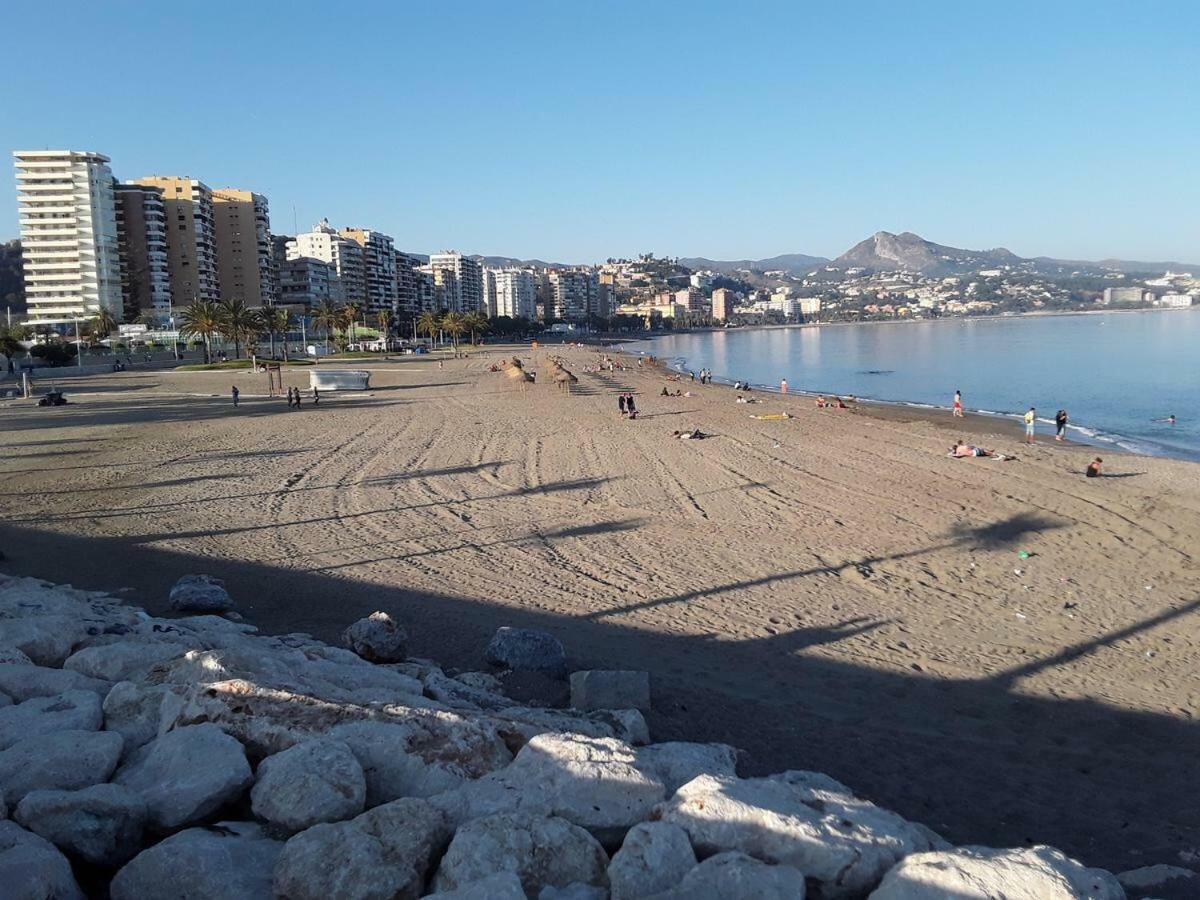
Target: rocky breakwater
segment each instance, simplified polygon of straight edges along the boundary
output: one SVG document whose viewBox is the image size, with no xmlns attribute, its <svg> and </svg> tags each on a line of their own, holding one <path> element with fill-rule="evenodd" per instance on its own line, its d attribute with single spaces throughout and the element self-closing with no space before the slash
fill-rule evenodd
<svg viewBox="0 0 1200 900">
<path fill-rule="evenodd" d="M 761 778 L 739 778 L 735 749 L 718 744 L 651 743 L 641 711 L 652 702 L 644 673 L 574 673 L 571 692 L 580 706 L 627 702 L 624 709 L 556 709 L 513 700 L 504 691 L 525 676 L 563 683 L 571 673 L 563 648 L 551 635 L 503 628 L 484 653 L 495 671 L 454 673 L 425 660 L 407 658 L 405 629 L 382 612 L 349 626 L 344 650 L 300 634 L 267 636 L 237 619 L 220 583 L 195 578 L 185 586 L 200 607 L 225 613 L 182 616 L 158 619 L 113 597 L 25 578 L 0 578 L 0 894 L 11 900 L 218 898 L 222 900 L 395 900 L 399 898 L 769 898 L 1125 898 L 1119 880 L 1043 846 L 1010 850 L 951 846 L 927 828 L 876 806 L 825 775 L 797 770 Z M 1154 878 L 1144 875 L 1129 897 L 1152 896 Z M 1174 884 L 1190 881 L 1191 872 L 1173 870 Z"/>
</svg>

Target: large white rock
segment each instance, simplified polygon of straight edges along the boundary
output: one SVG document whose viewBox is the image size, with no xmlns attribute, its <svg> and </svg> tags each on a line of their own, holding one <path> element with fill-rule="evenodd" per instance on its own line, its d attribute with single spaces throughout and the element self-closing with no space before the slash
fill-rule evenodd
<svg viewBox="0 0 1200 900">
<path fill-rule="evenodd" d="M 36 665 L 59 668 L 71 652 L 73 645 L 87 634 L 82 624 L 67 616 L 49 615 L 26 618 L 0 619 L 0 645 L 16 648 L 26 654 Z"/>
<path fill-rule="evenodd" d="M 651 702 L 649 673 L 644 671 L 622 670 L 584 670 L 572 673 L 570 677 L 571 707 L 582 710 L 620 709 L 631 708 L 649 713 Z"/>
<path fill-rule="evenodd" d="M 104 730 L 118 732 L 124 737 L 126 755 L 158 737 L 164 695 L 171 689 L 165 685 L 152 685 L 123 681 L 114 685 L 105 697 L 102 706 L 104 717 Z"/>
<path fill-rule="evenodd" d="M 437 891 L 452 890 L 496 873 L 508 871 L 517 873 L 528 896 L 534 897 L 546 886 L 564 887 L 576 882 L 607 887 L 606 867 L 608 859 L 601 845 L 585 830 L 561 818 L 503 814 L 470 821 L 458 829 L 438 869 L 434 884 Z"/>
<path fill-rule="evenodd" d="M 111 784 L 98 784 L 76 791 L 45 790 L 29 792 L 15 809 L 14 818 L 20 824 L 50 841 L 64 851 L 91 863 L 102 865 L 116 865 L 126 862 L 139 849 L 147 814 L 146 806 L 139 797 L 124 787 Z"/>
<path fill-rule="evenodd" d="M 203 574 L 182 576 L 170 590 L 168 601 L 171 609 L 178 611 L 209 613 L 225 612 L 233 608 L 233 602 L 222 579 Z"/>
<path fill-rule="evenodd" d="M 148 807 L 151 826 L 162 831 L 173 830 L 200 821 L 240 796 L 253 780 L 242 744 L 213 725 L 200 725 L 177 729 L 164 734 L 132 753 L 114 776 L 114 782 L 128 787 L 142 798 Z"/>
<path fill-rule="evenodd" d="M 923 900 L 946 897 L 956 900 L 1089 900 L 1125 900 L 1125 893 L 1115 876 L 1104 870 L 1087 868 L 1053 848 L 1042 846 L 1028 848 L 1000 849 L 968 846 L 945 851 L 911 854 L 889 871 L 878 888 L 870 894 L 871 900 Z"/>
<path fill-rule="evenodd" d="M 11 821 L 0 821 L 0 887 L 6 900 L 83 900 L 84 895 L 75 879 L 69 861 L 53 845 L 44 839 L 21 828 Z"/>
<path fill-rule="evenodd" d="M 350 625 L 343 634 L 343 640 L 347 647 L 360 657 L 370 662 L 385 663 L 403 662 L 407 656 L 408 635 L 404 628 L 385 612 L 376 611 Z"/>
<path fill-rule="evenodd" d="M 642 714 L 636 710 L 608 710 L 585 712 L 577 710 L 565 710 L 525 707 L 508 707 L 491 714 L 496 718 L 507 722 L 512 733 L 520 737 L 522 743 L 537 734 L 548 732 L 569 732 L 592 737 L 613 737 L 631 744 L 639 745 L 649 743 L 648 727 Z"/>
<path fill-rule="evenodd" d="M 674 887 L 696 866 L 697 861 L 686 832 L 677 826 L 661 822 L 642 822 L 630 829 L 620 848 L 613 856 L 607 870 L 613 900 L 638 900 Z"/>
<path fill-rule="evenodd" d="M 425 801 L 409 798 L 379 806 L 347 822 L 317 825 L 293 837 L 287 842 L 276 867 L 274 881 L 275 896 L 295 900 L 406 900 L 421 895 L 427 872 L 434 858 L 445 846 L 450 834 L 443 816 Z"/>
<path fill-rule="evenodd" d="M 0 791 L 9 805 L 15 805 L 33 790 L 76 790 L 107 781 L 115 768 L 122 752 L 123 740 L 118 733 L 71 730 L 33 737 L 17 743 L 0 753 Z"/>
<path fill-rule="evenodd" d="M 180 900 L 184 898 L 210 898 L 224 900 L 264 900 L 271 897 L 272 875 L 284 844 L 266 836 L 257 824 L 245 822 L 222 822 L 215 825 L 184 830 L 143 851 L 120 870 L 112 880 L 110 890 L 111 900 Z"/>
<path fill-rule="evenodd" d="M 102 722 L 101 701 L 99 696 L 93 692 L 75 690 L 49 697 L 33 698 L 12 706 L 0 708 L 0 750 L 6 749 L 16 743 L 27 738 L 66 730 L 89 731 L 98 730 Z"/>
<path fill-rule="evenodd" d="M 426 895 L 441 900 L 527 900 L 520 878 L 513 872 L 499 872 L 481 879 L 463 885 L 457 889 Z"/>
<path fill-rule="evenodd" d="M 523 813 L 540 816 L 557 816 L 591 831 L 602 842 L 616 847 L 629 827 L 647 818 L 666 795 L 663 783 L 638 768 L 636 751 L 626 743 L 610 738 L 591 738 L 570 734 L 540 734 L 529 741 L 509 766 L 432 800 L 457 824 L 499 813 Z"/>
<path fill-rule="evenodd" d="M 297 832 L 323 822 L 334 822 L 354 817 L 363 812 L 366 796 L 366 783 L 362 767 L 346 744 L 338 740 L 318 738 L 300 743 L 266 759 L 258 767 L 255 784 L 251 792 L 252 810 L 257 817 L 286 830 Z"/>
<path fill-rule="evenodd" d="M 512 706 L 512 700 L 492 688 L 482 688 L 455 678 L 449 678 L 439 671 L 427 673 L 422 680 L 426 696 L 441 702 L 454 709 L 485 710 L 501 710 Z"/>
<path fill-rule="evenodd" d="M 90 690 L 103 697 L 111 687 L 111 682 L 94 679 L 76 672 L 33 665 L 10 664 L 0 666 L 0 690 L 19 703 L 35 697 L 52 696 L 74 690 Z"/>
<path fill-rule="evenodd" d="M 729 745 L 717 743 L 665 742 L 641 747 L 637 750 L 637 768 L 664 782 L 668 798 L 684 784 L 701 775 L 736 777 L 737 751 Z"/>
<path fill-rule="evenodd" d="M 119 642 L 87 647 L 75 652 L 64 661 L 63 668 L 94 678 L 111 682 L 123 681 L 144 673 L 157 663 L 178 657 L 190 649 L 186 644 L 163 641 L 123 641 Z"/>
<path fill-rule="evenodd" d="M 1193 870 L 1171 865 L 1159 864 L 1118 873 L 1117 878 L 1124 889 L 1129 900 L 1147 900 L 1152 897 L 1161 900 L 1190 900 L 1200 895 L 1200 875 Z"/>
<path fill-rule="evenodd" d="M 652 895 L 651 900 L 728 900 L 732 898 L 752 898 L 756 900 L 804 900 L 806 893 L 805 875 L 791 866 L 768 864 L 739 852 L 725 852 L 709 858 L 691 870 L 678 885 L 664 892 Z M 926 900 L 935 900 L 934 895 L 925 895 Z M 958 900 L 947 897 L 939 900 Z"/>
<path fill-rule="evenodd" d="M 764 778 L 741 779 L 703 775 L 680 787 L 673 797 L 658 808 L 658 817 L 687 831 L 693 846 L 700 857 L 734 849 L 762 860 L 795 867 L 820 886 L 822 898 L 861 896 L 878 884 L 884 873 L 908 854 L 933 849 L 932 833 L 853 795 L 847 787 L 820 773 L 792 771 Z"/>
</svg>

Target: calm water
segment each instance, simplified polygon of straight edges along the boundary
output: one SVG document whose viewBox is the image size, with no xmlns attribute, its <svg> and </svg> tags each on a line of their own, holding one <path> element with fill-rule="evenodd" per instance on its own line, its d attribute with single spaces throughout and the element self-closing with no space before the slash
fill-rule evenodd
<svg viewBox="0 0 1200 900">
<path fill-rule="evenodd" d="M 664 337 L 632 346 L 693 370 L 707 367 L 723 381 L 744 380 L 774 389 L 786 377 L 790 390 L 847 394 L 863 398 L 949 407 L 955 389 L 961 389 L 966 409 L 1001 414 L 1019 414 L 1034 404 L 1040 417 L 1050 422 L 1059 407 L 1068 409 L 1074 438 L 1102 445 L 1113 444 L 1138 452 L 1200 460 L 1200 310 L 1074 316 L 985 319 L 767 329 L 741 329 Z M 1152 421 L 1173 413 L 1179 418 L 1175 426 Z"/>
</svg>

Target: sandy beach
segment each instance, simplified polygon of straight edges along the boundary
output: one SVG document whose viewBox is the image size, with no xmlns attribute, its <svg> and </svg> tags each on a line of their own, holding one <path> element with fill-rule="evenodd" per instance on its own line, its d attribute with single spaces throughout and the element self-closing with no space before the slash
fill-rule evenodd
<svg viewBox="0 0 1200 900">
<path fill-rule="evenodd" d="M 955 843 L 1050 843 L 1089 863 L 1119 870 L 1200 855 L 1200 815 L 1187 787 L 1197 778 L 1200 573 L 1191 554 L 1200 537 L 1200 469 L 1188 462 L 1106 454 L 1108 478 L 1083 478 L 1094 447 L 1022 443 L 1019 424 L 906 409 L 816 410 L 809 397 L 762 396 L 761 404 L 737 405 L 732 388 L 667 381 L 663 370 L 586 374 L 595 349 L 517 349 L 528 367 L 541 372 L 547 353 L 561 353 L 580 380 L 569 396 L 541 377 L 528 391 L 489 369 L 502 350 L 444 362 L 417 356 L 371 366 L 371 392 L 333 395 L 295 411 L 266 396 L 266 377 L 245 372 L 135 372 L 53 381 L 68 392 L 69 407 L 39 410 L 30 401 L 0 400 L 0 547 L 3 571 L 103 589 L 129 588 L 128 599 L 163 613 L 168 586 L 181 575 L 198 571 L 224 577 L 246 618 L 268 632 L 304 631 L 332 641 L 350 621 L 380 608 L 408 624 L 414 651 L 466 669 L 482 666 L 482 648 L 498 625 L 539 626 L 559 636 L 578 667 L 650 670 L 657 708 L 649 719 L 655 739 L 721 740 L 743 748 L 746 775 L 797 768 L 827 772 L 874 800 L 942 831 Z M 1013 461 L 947 459 L 946 447 L 959 435 L 1019 458 Z M 621 419 L 615 399 L 622 389 L 637 393 L 639 419 Z M 671 432 L 697 425 L 711 438 L 676 441 Z M 285 370 L 285 384 L 308 388 L 307 369 Z M 750 416 L 784 411 L 794 418 L 767 422 Z M 696 396 L 661 398 L 664 384 Z M 229 403 L 230 384 L 241 389 L 240 409 Z"/>
</svg>

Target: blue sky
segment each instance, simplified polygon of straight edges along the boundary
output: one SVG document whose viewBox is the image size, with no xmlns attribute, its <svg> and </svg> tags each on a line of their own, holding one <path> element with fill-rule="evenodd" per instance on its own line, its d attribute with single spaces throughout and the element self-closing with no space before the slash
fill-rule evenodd
<svg viewBox="0 0 1200 900">
<path fill-rule="evenodd" d="M 833 256 L 877 230 L 912 230 L 934 241 L 972 248 L 1004 246 L 1022 255 L 1200 261 L 1200 69 L 1186 43 L 1200 32 L 1200 4 L 1163 2 L 939 3 L 479 2 L 106 2 L 6 5 L 1 36 L 0 148 L 51 147 L 97 150 L 111 156 L 117 177 L 185 173 L 212 185 L 251 188 L 269 196 L 275 232 L 293 232 L 293 206 L 302 231 L 318 218 L 390 232 L 402 248 L 424 252 L 444 249 L 580 262 L 645 252 L 719 258 L 763 257 L 791 251 Z M 17 235 L 12 167 L 0 181 L 0 239 Z"/>
</svg>

